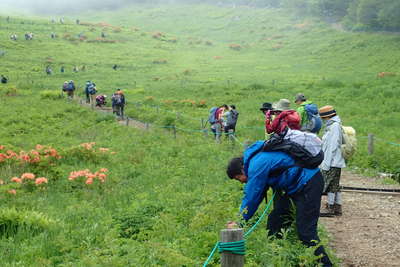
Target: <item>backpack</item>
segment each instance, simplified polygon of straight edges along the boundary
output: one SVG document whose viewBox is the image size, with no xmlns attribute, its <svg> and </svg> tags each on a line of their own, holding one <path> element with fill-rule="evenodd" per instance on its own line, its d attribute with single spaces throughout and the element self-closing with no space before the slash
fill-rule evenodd
<svg viewBox="0 0 400 267">
<path fill-rule="evenodd" d="M 350 126 L 341 126 L 343 135 L 342 140 L 341 151 L 343 156 L 345 160 L 349 160 L 354 154 L 356 152 L 357 146 L 356 132 L 355 129 Z"/>
<path fill-rule="evenodd" d="M 303 126 L 302 129 L 303 130 L 309 131 L 313 133 L 318 133 L 322 127 L 322 120 L 319 115 L 318 110 L 318 108 L 316 104 L 306 104 L 304 107 L 304 109 L 307 115 L 307 121 L 306 125 Z"/>
<path fill-rule="evenodd" d="M 317 153 L 312 154 L 305 145 L 306 141 L 305 140 L 303 145 L 302 145 L 289 139 L 284 139 L 284 136 L 276 134 L 273 134 L 269 140 L 265 141 L 264 146 L 262 151 L 280 151 L 285 153 L 291 156 L 295 161 L 295 166 L 300 166 L 298 167 L 312 169 L 317 168 L 322 162 L 324 158 L 324 154 L 321 148 Z M 316 141 L 308 140 L 312 142 L 311 143 Z"/>
<path fill-rule="evenodd" d="M 69 84 L 63 84 L 62 91 L 65 91 L 63 92 L 67 91 L 67 90 L 69 86 Z"/>
<path fill-rule="evenodd" d="M 94 85 L 92 84 L 91 83 L 88 87 L 88 92 L 91 96 L 92 95 L 96 94 L 97 91 Z"/>
<path fill-rule="evenodd" d="M 235 110 L 231 110 L 232 116 L 232 124 L 236 124 L 237 120 L 238 120 L 239 112 Z"/>
<path fill-rule="evenodd" d="M 208 121 L 211 125 L 216 123 L 217 121 L 216 117 L 216 113 L 218 109 L 218 107 L 213 107 L 209 110 L 209 114 Z"/>
<path fill-rule="evenodd" d="M 119 106 L 122 105 L 122 96 L 119 94 L 115 94 L 113 97 L 114 106 L 115 105 Z"/>
<path fill-rule="evenodd" d="M 66 90 L 69 91 L 74 91 L 75 89 L 75 87 L 73 83 L 68 83 Z"/>
</svg>

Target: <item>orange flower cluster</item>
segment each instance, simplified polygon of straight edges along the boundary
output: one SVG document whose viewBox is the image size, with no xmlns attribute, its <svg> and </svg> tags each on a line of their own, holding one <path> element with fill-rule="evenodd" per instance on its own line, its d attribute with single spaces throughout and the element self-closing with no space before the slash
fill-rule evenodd
<svg viewBox="0 0 400 267">
<path fill-rule="evenodd" d="M 48 179 L 44 177 L 40 177 L 35 179 L 35 175 L 32 173 L 23 173 L 20 178 L 18 177 L 13 177 L 11 178 L 11 182 L 13 182 L 24 185 L 25 184 L 30 184 L 34 183 L 37 187 L 38 186 L 42 184 L 46 184 L 48 183 Z M 16 192 L 16 190 L 14 189 L 7 191 L 11 194 L 15 194 Z M 15 192 L 13 193 L 9 192 L 11 191 Z"/>
<path fill-rule="evenodd" d="M 29 152 L 21 151 L 17 153 L 12 150 L 8 150 L 4 151 L 2 150 L 5 150 L 5 146 L 0 146 L 0 159 L 0 163 L 6 161 L 4 160 L 10 159 L 19 161 L 23 163 L 37 163 L 41 161 L 45 158 L 50 158 L 59 159 L 62 157 L 58 154 L 57 150 L 51 147 L 38 144 L 35 149 L 34 149 Z"/>
<path fill-rule="evenodd" d="M 80 146 L 86 149 L 87 150 L 91 150 L 96 143 L 95 142 L 91 142 L 89 143 L 83 143 L 78 146 Z"/>
<path fill-rule="evenodd" d="M 95 179 L 101 180 L 99 181 L 102 183 L 104 183 L 107 176 L 106 172 L 108 172 L 108 169 L 104 168 L 102 168 L 94 173 L 93 173 L 88 169 L 76 171 L 71 172 L 69 178 L 67 178 L 71 181 L 73 181 L 80 177 L 85 177 L 86 179 L 85 184 L 90 185 L 91 183 L 92 185 Z"/>
</svg>

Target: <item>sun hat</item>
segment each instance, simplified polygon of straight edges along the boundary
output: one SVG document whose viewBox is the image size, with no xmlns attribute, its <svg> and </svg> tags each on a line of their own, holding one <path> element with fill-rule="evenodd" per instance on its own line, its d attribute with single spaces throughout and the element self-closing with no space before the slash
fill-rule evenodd
<svg viewBox="0 0 400 267">
<path fill-rule="evenodd" d="M 295 102 L 295 103 L 300 101 L 304 102 L 302 101 L 306 101 L 306 98 L 304 94 L 302 93 L 298 93 L 297 95 L 296 93 Z"/>
<path fill-rule="evenodd" d="M 334 106 L 328 105 L 326 106 L 324 106 L 319 109 L 319 114 L 321 118 L 325 118 L 334 116 L 335 114 L 336 116 L 336 112 L 333 107 Z"/>
<path fill-rule="evenodd" d="M 272 105 L 273 109 L 273 110 L 278 111 L 290 110 L 290 101 L 287 99 L 280 99 L 280 100 Z"/>
<path fill-rule="evenodd" d="M 272 104 L 267 102 L 265 103 L 263 103 L 260 109 L 261 111 L 272 110 Z"/>
</svg>

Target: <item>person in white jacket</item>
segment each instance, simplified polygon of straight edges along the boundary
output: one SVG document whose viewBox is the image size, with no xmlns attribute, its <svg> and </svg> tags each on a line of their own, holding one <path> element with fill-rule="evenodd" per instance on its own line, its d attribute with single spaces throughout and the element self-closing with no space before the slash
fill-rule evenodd
<svg viewBox="0 0 400 267">
<path fill-rule="evenodd" d="M 341 146 L 343 143 L 343 135 L 340 117 L 336 113 L 333 106 L 325 106 L 319 109 L 319 114 L 325 123 L 325 128 L 322 140 L 322 147 L 324 154 L 324 159 L 320 166 L 325 183 L 324 192 L 327 192 L 327 209 L 329 213 L 339 216 L 342 216 L 342 199 L 340 189 L 340 185 L 341 169 L 346 167 L 345 160 L 342 155 Z"/>
</svg>

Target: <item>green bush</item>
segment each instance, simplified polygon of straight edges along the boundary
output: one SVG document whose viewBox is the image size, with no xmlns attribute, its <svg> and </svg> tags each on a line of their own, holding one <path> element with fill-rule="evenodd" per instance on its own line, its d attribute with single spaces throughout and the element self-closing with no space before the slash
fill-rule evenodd
<svg viewBox="0 0 400 267">
<path fill-rule="evenodd" d="M 43 99 L 49 99 L 54 100 L 63 98 L 63 94 L 57 91 L 49 90 L 45 90 L 40 92 L 40 97 Z"/>
</svg>

